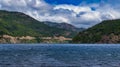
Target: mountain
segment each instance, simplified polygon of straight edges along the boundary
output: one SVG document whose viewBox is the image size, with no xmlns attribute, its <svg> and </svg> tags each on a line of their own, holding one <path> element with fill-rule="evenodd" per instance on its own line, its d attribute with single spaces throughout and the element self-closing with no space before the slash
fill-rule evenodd
<svg viewBox="0 0 120 67">
<path fill-rule="evenodd" d="M 71 30 L 64 29 L 56 27 L 53 27 L 46 24 L 43 23 L 45 22 L 42 22 L 38 21 L 27 15 L 23 13 L 17 12 L 12 12 L 8 11 L 0 10 L 0 35 L 4 35 L 4 34 L 12 36 L 35 36 L 46 37 L 51 36 L 49 37 L 55 36 L 59 36 L 57 35 L 67 37 L 72 37 L 77 33 L 75 32 L 74 32 Z"/>
<path fill-rule="evenodd" d="M 58 23 L 46 21 L 47 22 L 43 22 L 46 24 L 52 27 L 56 27 L 62 29 L 69 30 L 70 31 L 79 32 L 84 30 L 84 28 L 78 28 L 70 24 L 66 23 Z"/>
<path fill-rule="evenodd" d="M 86 30 L 81 32 L 73 38 L 73 42 L 76 43 L 120 43 L 120 19 L 115 19 L 117 20 L 108 20 L 101 22 L 101 23 L 94 26 Z"/>
</svg>

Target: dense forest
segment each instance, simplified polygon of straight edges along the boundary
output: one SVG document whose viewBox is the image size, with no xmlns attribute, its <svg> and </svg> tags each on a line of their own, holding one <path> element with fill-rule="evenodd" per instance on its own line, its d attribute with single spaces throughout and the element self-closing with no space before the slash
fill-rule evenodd
<svg viewBox="0 0 120 67">
<path fill-rule="evenodd" d="M 116 19 L 118 20 L 106 20 L 90 28 L 86 30 L 81 32 L 73 38 L 73 42 L 76 43 L 120 43 L 120 19 Z"/>
</svg>

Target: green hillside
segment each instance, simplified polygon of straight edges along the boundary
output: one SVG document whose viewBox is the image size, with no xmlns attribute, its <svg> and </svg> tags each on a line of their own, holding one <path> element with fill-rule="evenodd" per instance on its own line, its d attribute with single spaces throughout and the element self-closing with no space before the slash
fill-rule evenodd
<svg viewBox="0 0 120 67">
<path fill-rule="evenodd" d="M 103 22 L 92 27 L 84 31 L 79 33 L 78 35 L 73 38 L 73 42 L 76 43 L 120 43 L 120 19 L 116 20 L 111 20 L 103 21 Z"/>
<path fill-rule="evenodd" d="M 16 36 L 55 36 L 57 35 L 69 37 L 70 35 L 71 37 L 75 35 L 75 32 L 69 31 L 67 30 L 54 27 L 51 27 L 47 25 L 42 22 L 40 22 L 34 19 L 29 16 L 19 12 L 11 12 L 0 10 L 0 35 L 7 34 L 7 35 Z"/>
</svg>

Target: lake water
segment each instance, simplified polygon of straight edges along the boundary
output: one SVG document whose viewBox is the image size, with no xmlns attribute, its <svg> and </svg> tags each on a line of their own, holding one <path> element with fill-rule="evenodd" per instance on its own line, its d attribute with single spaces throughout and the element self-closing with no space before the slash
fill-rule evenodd
<svg viewBox="0 0 120 67">
<path fill-rule="evenodd" d="M 101 45 L 93 44 L 95 45 L 79 44 L 13 44 L 1 44 L 0 47 L 0 67 L 57 67 L 62 66 L 66 67 L 70 66 L 79 67 L 120 67 L 120 47 L 119 43 L 118 45 Z"/>
</svg>

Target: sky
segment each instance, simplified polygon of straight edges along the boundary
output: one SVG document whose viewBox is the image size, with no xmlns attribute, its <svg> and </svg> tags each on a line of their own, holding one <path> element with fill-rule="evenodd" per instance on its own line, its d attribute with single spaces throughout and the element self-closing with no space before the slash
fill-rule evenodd
<svg viewBox="0 0 120 67">
<path fill-rule="evenodd" d="M 49 21 L 58 23 L 62 23 L 63 22 L 68 23 L 80 28 L 82 27 L 83 28 L 88 28 L 94 25 L 99 23 L 104 20 L 120 19 L 120 4 L 119 6 L 120 0 L 113 0 L 115 1 L 111 0 L 0 0 L 0 10 L 4 10 L 13 11 L 22 12 L 40 21 Z"/>
</svg>

